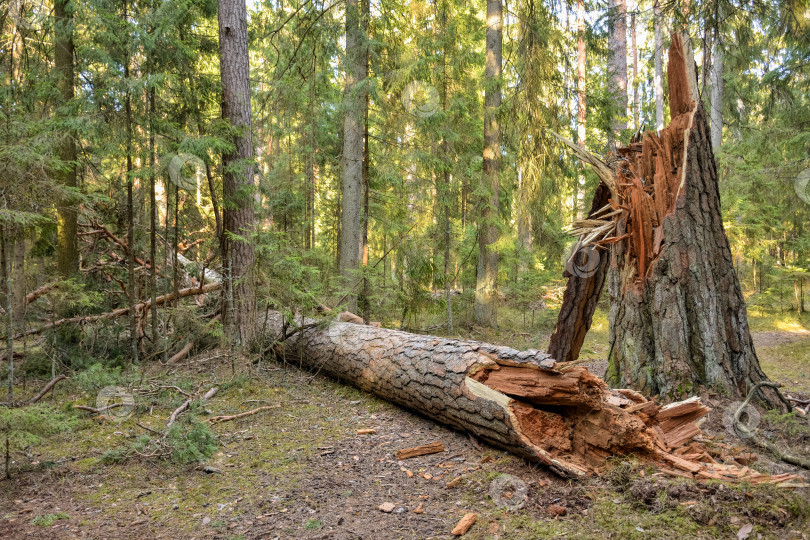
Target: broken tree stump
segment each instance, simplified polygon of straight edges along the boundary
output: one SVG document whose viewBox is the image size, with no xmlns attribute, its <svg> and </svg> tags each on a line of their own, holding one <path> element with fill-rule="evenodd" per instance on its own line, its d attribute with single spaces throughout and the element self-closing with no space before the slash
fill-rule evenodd
<svg viewBox="0 0 810 540">
<path fill-rule="evenodd" d="M 685 56 L 681 34 L 672 34 L 668 71 L 672 121 L 661 133 L 647 132 L 641 140 L 618 150 L 619 156 L 615 184 L 618 193 L 613 205 L 626 210 L 617 219 L 617 237 L 626 235 L 626 239 L 613 245 L 608 282 L 611 301 L 609 337 L 611 349 L 606 381 L 613 386 L 634 388 L 648 395 L 662 395 L 671 399 L 693 394 L 706 385 L 731 396 L 744 397 L 756 383 L 768 380 L 759 365 L 748 326 L 745 303 L 733 265 L 729 244 L 723 227 L 717 173 L 703 104 L 692 99 L 688 71 L 694 69 L 694 60 Z M 762 390 L 767 404 L 780 409 L 783 405 L 773 390 Z"/>
</svg>

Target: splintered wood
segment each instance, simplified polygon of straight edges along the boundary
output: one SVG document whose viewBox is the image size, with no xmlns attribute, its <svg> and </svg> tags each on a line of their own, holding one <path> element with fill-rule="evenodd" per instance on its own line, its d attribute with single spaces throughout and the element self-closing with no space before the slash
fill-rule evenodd
<svg viewBox="0 0 810 540">
<path fill-rule="evenodd" d="M 402 449 L 397 452 L 397 459 L 402 460 L 425 455 L 437 453 L 445 451 L 445 447 L 442 443 L 437 441 L 432 443 L 410 448 Z"/>
<path fill-rule="evenodd" d="M 604 382 L 581 366 L 544 370 L 520 366 L 496 365 L 483 368 L 471 375 L 472 379 L 509 397 L 508 407 L 515 422 L 517 431 L 544 454 L 557 463 L 564 463 L 568 470 L 577 469 L 586 474 L 600 474 L 610 456 L 634 454 L 653 463 L 665 474 L 700 479 L 717 479 L 780 483 L 795 479 L 794 475 L 767 476 L 737 464 L 722 464 L 714 459 L 705 445 L 692 439 L 702 433 L 697 422 L 712 410 L 697 397 L 662 406 L 632 390 L 610 390 Z"/>
<path fill-rule="evenodd" d="M 569 233 L 580 237 L 578 248 L 590 245 L 604 246 L 626 240 L 628 267 L 634 268 L 636 281 L 642 281 L 659 253 L 665 240 L 663 226 L 664 217 L 673 212 L 684 182 L 684 170 L 688 131 L 692 126 L 696 105 L 692 98 L 681 36 L 676 33 L 669 51 L 668 77 L 670 96 L 671 123 L 659 133 L 648 132 L 625 147 L 618 148 L 615 177 L 610 184 L 611 196 L 609 203 L 586 219 L 573 222 Z"/>
</svg>

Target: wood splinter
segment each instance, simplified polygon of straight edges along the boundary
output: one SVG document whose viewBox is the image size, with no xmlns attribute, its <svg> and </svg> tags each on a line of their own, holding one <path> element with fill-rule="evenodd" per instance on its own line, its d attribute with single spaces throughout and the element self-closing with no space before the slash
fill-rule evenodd
<svg viewBox="0 0 810 540">
<path fill-rule="evenodd" d="M 397 453 L 397 459 L 402 460 L 425 455 L 437 453 L 445 451 L 445 447 L 440 441 L 435 442 L 410 448 L 401 449 Z"/>
</svg>

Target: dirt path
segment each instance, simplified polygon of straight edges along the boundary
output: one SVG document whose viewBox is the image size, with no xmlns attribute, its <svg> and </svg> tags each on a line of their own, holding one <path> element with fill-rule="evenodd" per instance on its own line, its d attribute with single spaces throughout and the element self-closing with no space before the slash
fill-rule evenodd
<svg viewBox="0 0 810 540">
<path fill-rule="evenodd" d="M 769 331 L 751 332 L 755 348 L 762 348 L 774 346 L 810 339 L 810 331 L 804 330 L 787 332 L 781 331 Z"/>
</svg>

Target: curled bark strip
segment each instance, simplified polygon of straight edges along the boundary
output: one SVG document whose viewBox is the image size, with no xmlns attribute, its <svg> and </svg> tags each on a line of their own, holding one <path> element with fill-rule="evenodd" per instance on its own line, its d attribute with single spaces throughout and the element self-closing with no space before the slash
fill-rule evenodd
<svg viewBox="0 0 810 540">
<path fill-rule="evenodd" d="M 68 377 L 63 374 L 60 374 L 45 385 L 41 391 L 36 395 L 30 399 L 25 402 L 25 405 L 29 405 L 37 402 L 43 398 L 57 383 L 68 378 Z"/>
<path fill-rule="evenodd" d="M 766 386 L 772 388 L 778 393 L 778 388 L 782 385 L 768 381 L 761 381 L 753 387 L 746 398 L 741 404 L 735 413 L 733 419 L 735 428 L 747 438 L 751 440 L 758 446 L 768 450 L 774 454 L 781 460 L 787 463 L 810 469 L 810 460 L 786 453 L 769 441 L 760 438 L 752 431 L 740 421 L 742 414 L 749 403 L 754 396 L 761 388 Z"/>
</svg>

